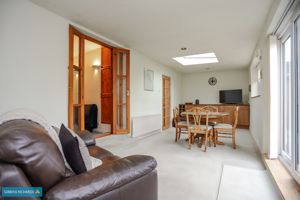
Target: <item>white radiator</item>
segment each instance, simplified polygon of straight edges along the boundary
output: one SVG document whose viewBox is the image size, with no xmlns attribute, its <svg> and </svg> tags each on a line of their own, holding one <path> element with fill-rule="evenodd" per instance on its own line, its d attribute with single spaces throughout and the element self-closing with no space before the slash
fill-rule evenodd
<svg viewBox="0 0 300 200">
<path fill-rule="evenodd" d="M 132 126 L 131 137 L 135 137 L 142 136 L 159 132 L 161 132 L 162 126 L 162 122 L 161 114 L 154 114 L 156 115 L 152 115 L 133 117 L 132 120 Z"/>
</svg>

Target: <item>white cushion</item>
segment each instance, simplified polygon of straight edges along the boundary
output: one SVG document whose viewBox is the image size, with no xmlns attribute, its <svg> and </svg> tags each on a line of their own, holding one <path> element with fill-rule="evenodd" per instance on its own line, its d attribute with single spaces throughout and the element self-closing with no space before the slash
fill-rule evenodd
<svg viewBox="0 0 300 200">
<path fill-rule="evenodd" d="M 221 129 L 232 129 L 232 125 L 230 124 L 221 123 L 217 124 L 214 128 L 216 129 L 220 128 Z"/>
<path fill-rule="evenodd" d="M 102 161 L 101 160 L 91 156 L 90 157 L 92 164 L 92 168 L 95 168 L 101 165 L 102 165 Z"/>
</svg>

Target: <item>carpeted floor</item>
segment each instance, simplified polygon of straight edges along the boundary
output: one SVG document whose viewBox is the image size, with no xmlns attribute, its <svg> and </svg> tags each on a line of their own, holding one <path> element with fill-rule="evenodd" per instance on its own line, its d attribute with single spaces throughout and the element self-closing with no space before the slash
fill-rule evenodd
<svg viewBox="0 0 300 200">
<path fill-rule="evenodd" d="M 250 169 L 242 167 L 238 167 L 229 165 L 224 165 L 220 186 L 218 197 L 218 200 L 241 200 L 239 199 L 248 200 L 254 200 L 258 199 L 267 200 L 280 200 L 282 199 L 279 193 L 275 189 L 267 171 L 268 170 L 262 170 Z"/>
<path fill-rule="evenodd" d="M 184 134 L 178 143 L 174 143 L 175 130 L 172 128 L 161 133 L 141 138 L 131 138 L 126 135 L 113 135 L 97 139 L 97 145 L 107 149 L 117 155 L 122 156 L 137 154 L 144 154 L 154 156 L 158 163 L 158 180 L 159 200 L 215 200 L 220 199 L 224 191 L 218 196 L 222 175 L 224 165 L 228 165 L 257 170 L 265 170 L 260 158 L 260 155 L 248 130 L 237 130 L 237 150 L 231 148 L 231 139 L 224 139 L 225 145 L 219 145 L 216 147 L 209 147 L 206 153 L 204 152 L 194 144 L 191 150 L 187 150 L 187 144 L 185 140 L 186 136 Z M 269 189 L 268 191 L 273 191 L 272 195 L 278 196 L 274 186 L 268 180 L 266 184 Z M 271 179 L 267 175 L 267 179 Z M 245 199 L 253 199 L 245 197 Z"/>
</svg>

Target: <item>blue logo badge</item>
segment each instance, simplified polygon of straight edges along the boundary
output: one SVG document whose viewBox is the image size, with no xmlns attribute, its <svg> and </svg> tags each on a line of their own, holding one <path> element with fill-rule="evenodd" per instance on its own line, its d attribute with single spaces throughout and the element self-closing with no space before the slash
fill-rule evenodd
<svg viewBox="0 0 300 200">
<path fill-rule="evenodd" d="M 42 187 L 2 187 L 2 197 L 42 197 Z"/>
</svg>

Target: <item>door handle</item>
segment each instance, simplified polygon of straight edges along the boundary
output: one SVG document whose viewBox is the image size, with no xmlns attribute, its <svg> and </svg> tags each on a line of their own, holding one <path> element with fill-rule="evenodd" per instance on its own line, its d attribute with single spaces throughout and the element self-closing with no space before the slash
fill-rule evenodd
<svg viewBox="0 0 300 200">
<path fill-rule="evenodd" d="M 130 94 L 129 90 L 128 89 L 126 95 L 129 96 Z"/>
</svg>

